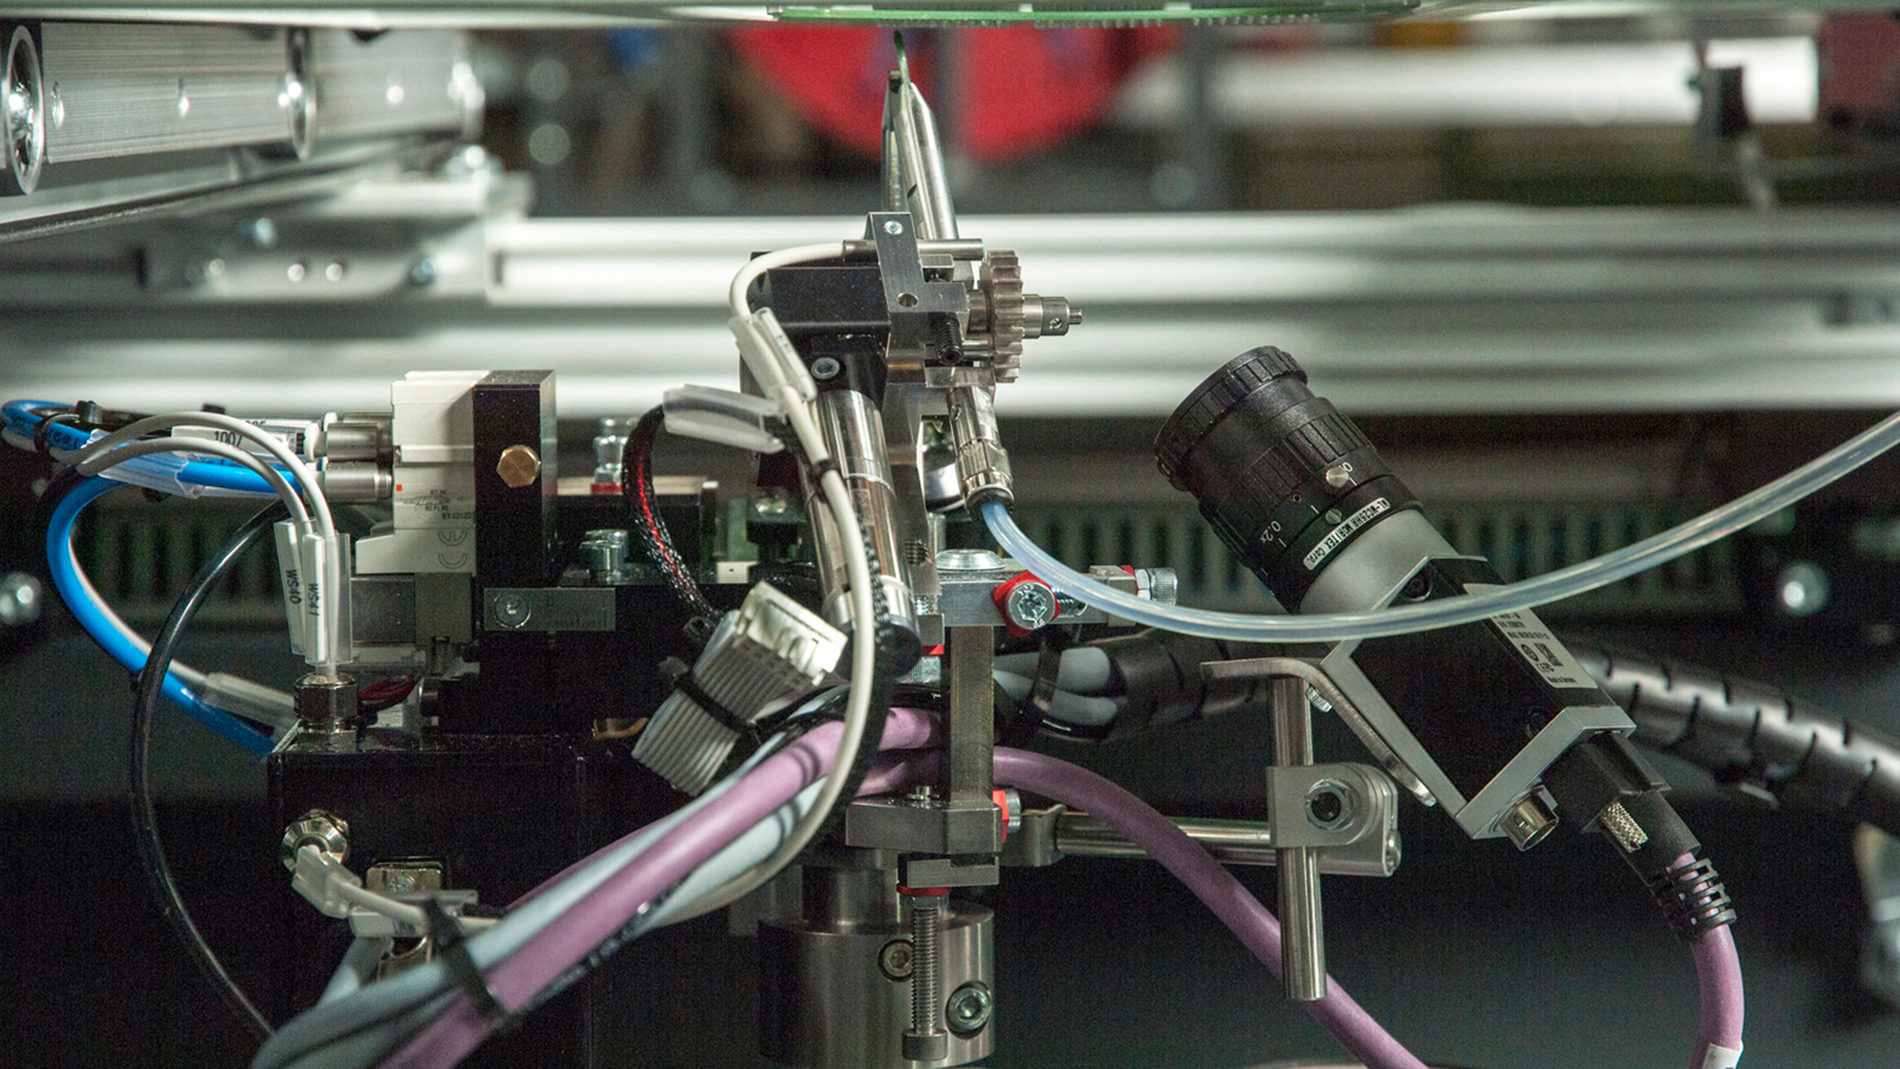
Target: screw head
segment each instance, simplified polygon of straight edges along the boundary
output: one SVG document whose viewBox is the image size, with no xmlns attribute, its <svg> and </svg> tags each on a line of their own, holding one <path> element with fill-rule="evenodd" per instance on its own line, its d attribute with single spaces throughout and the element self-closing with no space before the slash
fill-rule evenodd
<svg viewBox="0 0 1900 1069">
<path fill-rule="evenodd" d="M 494 604 L 494 610 L 497 618 L 502 625 L 511 629 L 523 627 L 529 622 L 531 615 L 531 608 L 525 597 L 519 594 L 509 593 L 498 598 Z"/>
<path fill-rule="evenodd" d="M 914 949 L 909 939 L 896 939 L 884 945 L 879 954 L 879 968 L 885 977 L 893 981 L 906 981 L 912 976 L 914 968 Z"/>
<path fill-rule="evenodd" d="M 1324 520 L 1330 524 L 1337 524 L 1343 521 L 1343 515 L 1338 509 L 1329 509 L 1324 515 Z"/>
<path fill-rule="evenodd" d="M 1350 484 L 1352 480 L 1350 464 L 1341 463 L 1333 466 L 1325 472 L 1325 480 L 1328 486 L 1337 489 L 1342 488 Z"/>
<path fill-rule="evenodd" d="M 837 376 L 843 370 L 840 362 L 834 358 L 826 356 L 814 359 L 809 367 L 813 378 L 821 381 L 828 380 Z"/>
<path fill-rule="evenodd" d="M 425 256 L 412 266 L 408 274 L 408 279 L 411 285 L 421 287 L 430 285 L 435 282 L 438 276 L 438 266 L 432 257 Z"/>
<path fill-rule="evenodd" d="M 883 225 L 885 232 L 892 235 L 901 235 L 904 231 L 903 224 L 898 220 L 887 220 Z"/>
<path fill-rule="evenodd" d="M 993 995 L 986 985 L 973 981 L 960 986 L 952 993 L 946 1005 L 946 1020 L 951 1030 L 961 1036 L 968 1036 L 980 1031 L 986 1026 L 993 1014 L 994 1004 Z"/>
<path fill-rule="evenodd" d="M 530 485 L 539 477 L 541 470 L 541 460 L 534 448 L 523 443 L 509 446 L 502 451 L 496 465 L 496 473 L 507 487 L 518 489 Z"/>
<path fill-rule="evenodd" d="M 1049 624 L 1056 616 L 1058 608 L 1054 593 L 1040 583 L 1022 582 L 1011 590 L 1006 601 L 1006 609 L 1013 623 L 1025 630 L 1035 630 Z"/>
</svg>

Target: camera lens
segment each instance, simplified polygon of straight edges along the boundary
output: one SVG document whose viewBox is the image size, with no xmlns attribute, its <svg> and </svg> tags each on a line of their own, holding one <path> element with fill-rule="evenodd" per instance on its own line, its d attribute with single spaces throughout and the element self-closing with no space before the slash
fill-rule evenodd
<svg viewBox="0 0 1900 1069">
<path fill-rule="evenodd" d="M 1296 610 L 1313 582 L 1344 548 L 1382 520 L 1418 505 L 1416 498 L 1384 464 L 1365 435 L 1327 400 L 1312 394 L 1304 370 L 1283 350 L 1263 345 L 1230 361 L 1191 392 L 1164 425 L 1155 444 L 1159 468 L 1175 488 L 1191 493 L 1220 537 L 1290 610 Z"/>
</svg>

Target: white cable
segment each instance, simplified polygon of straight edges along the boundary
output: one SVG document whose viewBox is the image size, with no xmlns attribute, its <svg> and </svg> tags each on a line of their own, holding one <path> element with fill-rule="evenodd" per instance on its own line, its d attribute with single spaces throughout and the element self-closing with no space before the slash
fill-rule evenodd
<svg viewBox="0 0 1900 1069">
<path fill-rule="evenodd" d="M 129 442 L 89 456 L 73 465 L 78 474 L 90 476 L 139 457 L 166 452 L 182 452 L 221 457 L 255 472 L 277 491 L 293 518 L 309 529 L 312 520 L 302 500 L 281 473 L 257 457 L 221 441 L 165 438 Z M 227 708 L 230 703 L 207 699 L 212 676 L 182 663 L 174 663 L 170 672 L 213 707 L 257 718 L 261 715 L 279 727 L 295 720 L 292 698 L 287 694 L 233 677 L 225 677 L 230 682 L 249 689 L 246 694 L 253 701 L 237 703 L 245 707 Z M 108 625 L 121 634 L 134 648 L 149 655 L 150 643 L 119 616 L 93 584 L 75 555 L 70 563 L 80 586 Z"/>
<path fill-rule="evenodd" d="M 185 453 L 219 457 L 251 470 L 275 490 L 295 521 L 307 528 L 312 525 L 312 518 L 302 499 L 281 472 L 254 455 L 225 442 L 205 439 L 160 438 L 128 442 L 103 450 L 86 449 L 73 456 L 73 468 L 78 474 L 86 476 L 97 475 L 114 466 L 144 456 L 160 453 Z"/>
<path fill-rule="evenodd" d="M 340 618 L 335 602 L 343 588 L 340 569 L 341 549 L 328 502 L 313 470 L 275 436 L 247 422 L 220 413 L 184 412 L 146 417 L 88 444 L 76 457 L 80 462 L 151 432 L 186 427 L 205 427 L 226 431 L 242 439 L 257 443 L 291 474 L 309 502 L 307 514 L 325 546 L 323 584 L 330 593 L 320 604 L 320 624 L 326 635 L 323 658 L 313 666 L 319 675 L 335 675 L 337 668 L 336 651 L 341 648 Z M 192 445 L 203 445 L 202 439 L 190 439 Z"/>
<path fill-rule="evenodd" d="M 762 254 L 752 259 L 735 275 L 728 293 L 733 316 L 744 318 L 752 313 L 745 295 L 753 282 L 769 270 L 809 261 L 843 257 L 845 253 L 842 241 L 796 246 Z"/>
<path fill-rule="evenodd" d="M 730 904 L 766 883 L 809 844 L 843 793 L 868 724 L 875 662 L 877 621 L 869 562 L 846 485 L 835 467 L 825 471 L 821 479 L 823 495 L 840 535 L 848 579 L 854 631 L 853 660 L 844 724 L 837 753 L 815 803 L 771 856 L 738 879 L 700 901 L 675 920 L 698 916 Z M 800 379 L 808 381 L 809 373 L 788 354 L 779 353 L 778 366 L 762 365 L 772 381 L 759 384 L 781 407 L 797 435 L 811 465 L 816 466 L 831 458 L 825 440 L 799 387 Z M 752 281 L 770 269 L 844 254 L 840 242 L 792 247 L 755 257 L 737 272 L 729 292 L 735 317 L 745 318 L 751 314 L 744 296 Z"/>
</svg>

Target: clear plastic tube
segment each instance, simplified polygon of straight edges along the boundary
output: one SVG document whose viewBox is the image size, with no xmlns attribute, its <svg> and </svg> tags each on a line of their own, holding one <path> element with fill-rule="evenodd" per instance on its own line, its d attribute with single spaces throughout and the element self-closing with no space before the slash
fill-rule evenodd
<svg viewBox="0 0 1900 1069">
<path fill-rule="evenodd" d="M 1110 589 L 1062 564 L 1027 538 L 999 502 L 983 506 L 983 518 L 1002 549 L 1055 590 L 1136 622 L 1186 634 L 1233 641 L 1272 642 L 1335 642 L 1457 626 L 1567 598 L 1623 579 L 1715 542 L 1802 499 L 1900 443 L 1900 414 L 1896 414 L 1797 470 L 1688 522 L 1604 556 L 1487 592 L 1393 608 L 1304 616 L 1252 616 L 1166 605 Z"/>
</svg>

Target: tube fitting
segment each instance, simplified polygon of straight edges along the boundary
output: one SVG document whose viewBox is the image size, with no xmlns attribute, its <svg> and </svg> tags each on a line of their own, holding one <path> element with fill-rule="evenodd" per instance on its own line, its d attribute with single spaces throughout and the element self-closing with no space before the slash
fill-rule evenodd
<svg viewBox="0 0 1900 1069">
<path fill-rule="evenodd" d="M 947 400 L 950 427 L 962 492 L 968 506 L 973 509 L 992 501 L 1013 505 L 1013 476 L 1007 451 L 1000 442 L 990 390 L 979 386 L 966 386 L 950 389 Z"/>
</svg>

